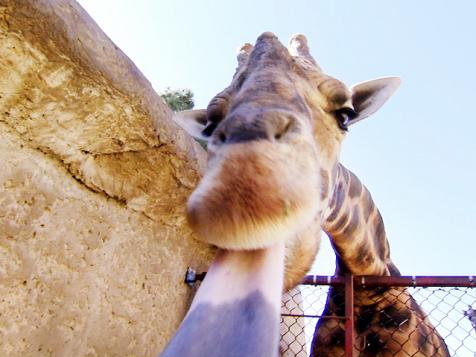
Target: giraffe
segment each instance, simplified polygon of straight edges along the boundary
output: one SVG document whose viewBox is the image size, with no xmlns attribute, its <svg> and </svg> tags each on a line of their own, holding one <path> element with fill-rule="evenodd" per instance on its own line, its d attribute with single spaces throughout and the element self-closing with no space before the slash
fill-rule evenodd
<svg viewBox="0 0 476 357">
<path fill-rule="evenodd" d="M 330 206 L 340 207 L 345 198 L 342 190 L 336 190 L 334 185 L 345 184 L 341 177 L 351 177 L 339 162 L 341 145 L 349 127 L 376 112 L 391 96 L 401 83 L 398 77 L 379 78 L 355 85 L 349 88 L 340 81 L 324 73 L 310 53 L 306 38 L 300 34 L 292 37 L 286 49 L 274 34 L 267 32 L 259 36 L 254 46 L 247 43 L 239 49 L 238 66 L 230 85 L 212 99 L 206 110 L 194 110 L 177 113 L 173 119 L 195 138 L 206 141 L 208 156 L 207 171 L 187 202 L 187 220 L 199 239 L 225 250 L 252 250 L 268 247 L 279 242 L 284 242 L 284 291 L 297 285 L 309 269 L 319 248 L 321 228 L 337 220 L 342 230 L 342 237 L 352 237 L 367 216 L 356 210 L 350 215 L 341 214 L 336 216 Z M 376 260 L 371 260 L 368 252 L 361 251 L 360 269 L 371 272 L 376 269 L 383 275 L 385 267 Z M 348 195 L 352 197 L 360 186 L 354 185 Z M 342 254 L 352 256 L 354 252 L 346 249 Z M 432 344 L 434 340 L 425 338 L 425 344 Z M 334 241 L 334 246 L 339 254 L 338 245 Z"/>
<path fill-rule="evenodd" d="M 329 174 L 328 201 L 328 210 L 324 213 L 322 227 L 329 237 L 336 253 L 336 276 L 348 273 L 359 275 L 400 276 L 400 272 L 390 258 L 390 249 L 382 217 L 368 190 L 354 174 L 339 163 Z M 450 356 L 446 345 L 418 304 L 405 288 L 376 288 L 368 289 L 360 287 L 354 290 L 355 336 L 354 356 Z M 344 324 L 341 320 L 321 319 L 317 324 L 312 345 L 311 356 L 344 356 Z M 344 287 L 332 287 L 329 291 L 325 308 L 323 314 L 331 316 L 344 316 Z"/>
</svg>

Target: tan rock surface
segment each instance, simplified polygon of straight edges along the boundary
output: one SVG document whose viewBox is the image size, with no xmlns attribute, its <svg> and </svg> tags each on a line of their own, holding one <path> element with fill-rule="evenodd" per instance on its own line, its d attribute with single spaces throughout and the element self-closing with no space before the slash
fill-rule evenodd
<svg viewBox="0 0 476 357">
<path fill-rule="evenodd" d="M 46 0 L 16 1 L 0 0 L 0 188 L 0 355 L 19 356 L 46 355 L 67 356 L 122 355 L 150 356 L 160 352 L 180 322 L 188 305 L 191 291 L 182 281 L 187 265 L 205 269 L 213 254 L 209 248 L 194 240 L 184 218 L 185 201 L 204 168 L 204 151 L 170 121 L 170 112 L 134 65 L 102 32 L 83 10 L 73 1 Z"/>
</svg>

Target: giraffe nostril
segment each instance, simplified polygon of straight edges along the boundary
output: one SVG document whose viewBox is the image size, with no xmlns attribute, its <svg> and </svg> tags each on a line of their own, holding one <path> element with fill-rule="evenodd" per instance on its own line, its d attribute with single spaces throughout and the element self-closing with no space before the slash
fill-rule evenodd
<svg viewBox="0 0 476 357">
<path fill-rule="evenodd" d="M 279 141 L 279 140 L 283 138 L 287 132 L 289 132 L 292 126 L 292 120 L 288 120 L 285 125 L 282 126 L 275 132 L 274 139 Z"/>
<path fill-rule="evenodd" d="M 224 132 L 220 132 L 218 135 L 218 140 L 219 138 L 220 143 L 225 143 L 227 139 L 226 134 Z"/>
</svg>

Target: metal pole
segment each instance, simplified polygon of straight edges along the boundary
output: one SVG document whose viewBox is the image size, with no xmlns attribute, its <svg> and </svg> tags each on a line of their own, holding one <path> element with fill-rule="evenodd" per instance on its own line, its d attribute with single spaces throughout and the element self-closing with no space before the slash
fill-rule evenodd
<svg viewBox="0 0 476 357">
<path fill-rule="evenodd" d="M 353 279 L 353 275 L 349 273 L 345 277 L 345 313 L 346 317 L 345 324 L 345 357 L 353 357 L 354 341 L 354 294 Z"/>
</svg>

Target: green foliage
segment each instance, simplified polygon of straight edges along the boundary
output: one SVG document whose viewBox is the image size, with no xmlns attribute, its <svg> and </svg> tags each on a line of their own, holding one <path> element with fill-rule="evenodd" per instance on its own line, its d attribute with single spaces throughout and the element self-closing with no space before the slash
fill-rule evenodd
<svg viewBox="0 0 476 357">
<path fill-rule="evenodd" d="M 186 89 L 174 90 L 168 87 L 164 92 L 160 94 L 161 96 L 173 111 L 179 111 L 191 109 L 194 107 L 193 93 L 190 89 Z"/>
</svg>

